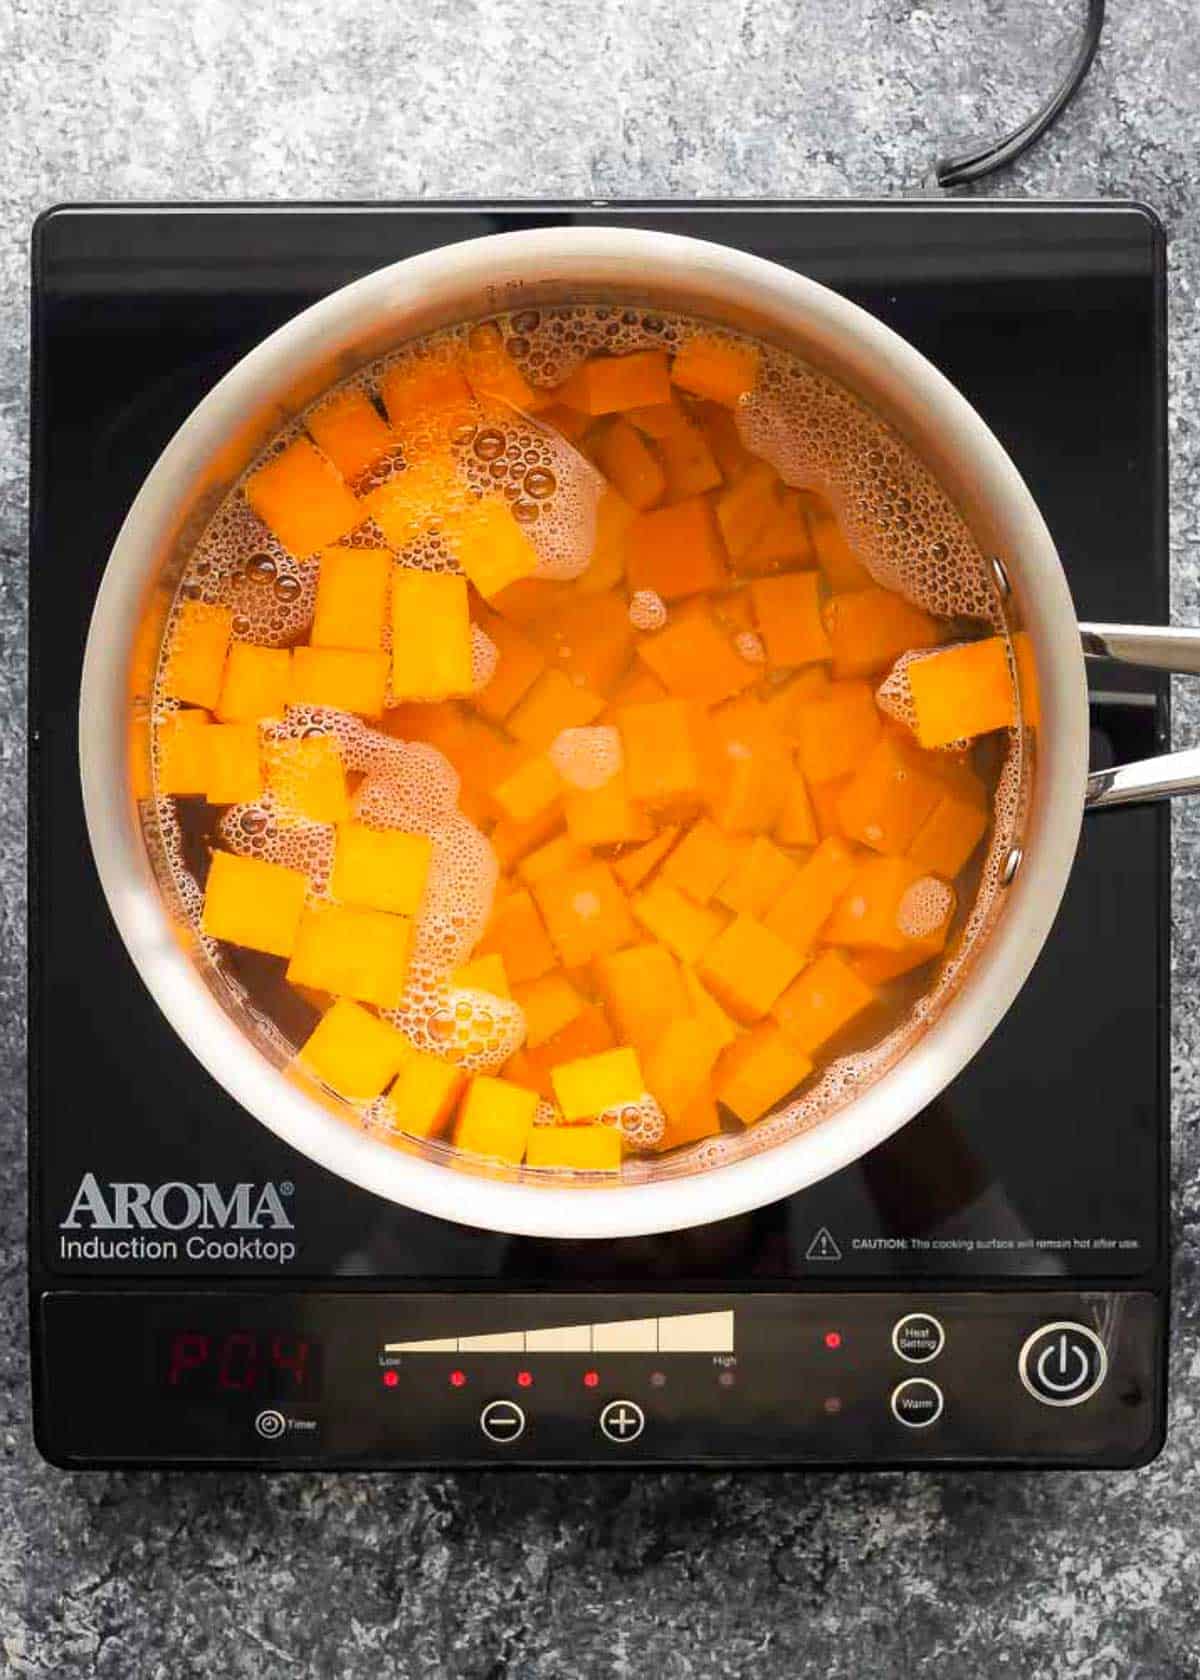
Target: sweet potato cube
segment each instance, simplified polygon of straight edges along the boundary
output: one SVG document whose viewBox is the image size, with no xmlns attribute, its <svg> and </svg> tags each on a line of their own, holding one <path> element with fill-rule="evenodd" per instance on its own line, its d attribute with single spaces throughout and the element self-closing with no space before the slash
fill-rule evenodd
<svg viewBox="0 0 1200 1680">
<path fill-rule="evenodd" d="M 387 599 L 393 564 L 389 550 L 333 546 L 322 551 L 310 641 L 312 645 L 374 651 L 381 646 L 387 614 Z"/>
<path fill-rule="evenodd" d="M 493 323 L 484 323 L 473 329 L 469 335 L 465 366 L 466 377 L 475 396 L 481 400 L 499 401 L 527 414 L 545 405 L 547 396 L 530 385 L 509 352 L 500 329 Z"/>
<path fill-rule="evenodd" d="M 642 809 L 631 800 L 626 774 L 622 768 L 598 789 L 567 789 L 563 803 L 568 834 L 572 843 L 580 849 L 643 842 L 653 834 L 653 824 Z"/>
<path fill-rule="evenodd" d="M 823 694 L 803 707 L 799 720 L 799 754 L 801 769 L 812 791 L 812 784 L 827 782 L 856 771 L 881 734 L 882 724 L 871 686 L 861 680 L 830 683 Z"/>
<path fill-rule="evenodd" d="M 583 594 L 593 594 L 613 588 L 624 577 L 628 531 L 638 512 L 612 485 L 606 485 L 597 503 L 595 537 L 589 566 L 576 582 L 576 590 Z"/>
<path fill-rule="evenodd" d="M 461 353 L 456 350 L 420 354 L 398 361 L 386 370 L 380 382 L 380 394 L 391 425 L 404 443 L 406 458 L 430 448 L 444 447 L 455 432 L 477 419 L 478 412 L 462 366 Z"/>
<path fill-rule="evenodd" d="M 737 848 L 729 836 L 708 817 L 701 817 L 694 823 L 663 865 L 659 878 L 682 891 L 696 903 L 707 904 L 733 869 L 737 858 Z"/>
<path fill-rule="evenodd" d="M 739 693 L 756 682 L 762 669 L 744 659 L 707 612 L 688 612 L 658 634 L 639 640 L 637 654 L 674 696 L 706 705 L 715 705 Z"/>
<path fill-rule="evenodd" d="M 1012 726 L 1016 720 L 1016 693 L 1010 670 L 1007 647 L 1003 637 L 995 636 L 978 641 L 958 645 L 914 661 L 906 670 L 915 712 L 917 740 L 926 748 L 933 748 Z"/>
<path fill-rule="evenodd" d="M 472 692 L 471 635 L 466 579 L 458 575 L 395 567 L 392 582 L 392 692 L 398 700 L 436 700 Z"/>
<path fill-rule="evenodd" d="M 941 630 L 933 617 L 892 590 L 873 587 L 833 596 L 826 609 L 826 622 L 833 653 L 833 675 L 838 678 L 866 677 L 886 670 L 900 655 L 908 650 L 935 646 L 941 639 Z"/>
<path fill-rule="evenodd" d="M 637 931 L 623 891 L 606 863 L 595 859 L 584 866 L 535 882 L 531 890 L 564 968 L 572 969 L 633 942 Z"/>
<path fill-rule="evenodd" d="M 263 754 L 268 787 L 285 820 L 304 820 L 327 824 L 344 822 L 350 814 L 344 768 L 337 739 L 332 735 L 314 735 L 302 738 L 268 741 Z"/>
<path fill-rule="evenodd" d="M 812 1059 L 787 1039 L 774 1022 L 762 1022 L 743 1036 L 724 1053 L 718 1066 L 714 1083 L 716 1095 L 744 1124 L 751 1125 L 783 1101 L 812 1071 Z"/>
<path fill-rule="evenodd" d="M 725 924 L 725 918 L 718 912 L 694 903 L 676 888 L 658 879 L 633 899 L 633 911 L 639 923 L 687 964 L 695 965 L 716 940 Z"/>
<path fill-rule="evenodd" d="M 251 475 L 245 485 L 245 496 L 254 513 L 266 524 L 286 550 L 298 557 L 305 557 L 342 538 L 364 521 L 366 507 L 353 496 L 336 466 L 307 439 L 300 436 Z"/>
<path fill-rule="evenodd" d="M 725 586 L 727 579 L 724 551 L 711 506 L 705 497 L 695 496 L 663 508 L 642 513 L 631 522 L 626 539 L 626 573 L 629 589 L 654 591 L 666 602 Z"/>
<path fill-rule="evenodd" d="M 683 1016 L 669 1023 L 644 1058 L 645 1084 L 669 1120 L 678 1124 L 696 1100 L 707 1092 L 710 1075 L 718 1054 L 718 1047 L 702 1022 L 691 1016 Z"/>
<path fill-rule="evenodd" d="M 938 804 L 944 790 L 934 770 L 921 762 L 921 755 L 892 733 L 883 734 L 838 799 L 837 810 L 842 834 L 879 852 L 896 855 L 906 853 L 921 825 Z"/>
<path fill-rule="evenodd" d="M 836 592 L 851 592 L 871 587 L 874 581 L 866 567 L 851 548 L 831 507 L 823 498 L 811 492 L 798 492 L 799 498 L 805 512 L 810 534 L 820 567 L 831 589 Z"/>
<path fill-rule="evenodd" d="M 382 651 L 349 650 L 300 646 L 293 650 L 289 704 L 327 707 L 376 718 L 383 712 L 388 672 L 388 656 Z"/>
<path fill-rule="evenodd" d="M 701 797 L 706 781 L 705 749 L 702 734 L 703 717 L 698 708 L 682 700 L 674 699 L 622 707 L 617 715 L 624 751 L 630 797 L 643 803 L 658 805 Z"/>
<path fill-rule="evenodd" d="M 201 927 L 206 936 L 283 958 L 292 955 L 308 890 L 308 878 L 303 872 L 259 859 L 217 851 L 213 853 L 205 888 Z"/>
<path fill-rule="evenodd" d="M 432 1054 L 415 1050 L 403 1061 L 383 1106 L 383 1117 L 393 1129 L 418 1138 L 437 1137 L 443 1132 L 466 1082 L 466 1076 L 460 1068 Z"/>
<path fill-rule="evenodd" d="M 629 852 L 615 859 L 612 864 L 614 873 L 626 890 L 631 892 L 643 883 L 654 871 L 676 842 L 679 834 L 678 827 L 668 826 L 661 829 L 653 838 Z"/>
<path fill-rule="evenodd" d="M 306 415 L 305 425 L 312 438 L 346 480 L 355 479 L 396 444 L 396 438 L 367 394 L 357 387 L 348 387 L 334 393 Z"/>
<path fill-rule="evenodd" d="M 777 494 L 775 504 L 753 537 L 739 554 L 736 568 L 741 574 L 764 575 L 786 568 L 806 569 L 816 565 L 816 554 L 801 500 L 794 492 L 784 491 Z"/>
<path fill-rule="evenodd" d="M 800 868 L 793 883 L 765 912 L 765 921 L 768 928 L 801 954 L 808 952 L 832 914 L 839 899 L 854 881 L 858 865 L 851 849 L 842 839 L 831 837 L 822 842 Z"/>
<path fill-rule="evenodd" d="M 535 751 L 545 751 L 563 729 L 587 726 L 604 710 L 604 699 L 585 687 L 578 686 L 562 671 L 551 668 L 542 673 L 508 717 L 507 726 L 512 735 Z"/>
<path fill-rule="evenodd" d="M 875 857 L 861 863 L 823 932 L 826 942 L 856 948 L 867 946 L 903 952 L 915 940 L 935 939 L 937 950 L 955 908 L 954 889 L 907 858 Z"/>
<path fill-rule="evenodd" d="M 454 1134 L 455 1145 L 466 1153 L 516 1164 L 523 1159 L 532 1128 L 538 1100 L 536 1093 L 504 1079 L 476 1074 L 471 1080 L 461 1106 Z"/>
<path fill-rule="evenodd" d="M 798 866 L 765 836 L 758 835 L 735 851 L 731 868 L 716 894 L 719 902 L 732 910 L 761 918 L 793 885 L 799 874 Z"/>
<path fill-rule="evenodd" d="M 844 956 L 833 950 L 820 954 L 782 994 L 775 1006 L 774 1015 L 785 1038 L 805 1055 L 810 1055 L 865 1011 L 875 1000 L 875 991 L 854 972 Z"/>
<path fill-rule="evenodd" d="M 502 813 L 516 823 L 525 824 L 540 819 L 558 805 L 563 791 L 562 780 L 554 766 L 545 756 L 538 754 L 529 758 L 494 788 L 493 796 Z"/>
<path fill-rule="evenodd" d="M 404 992 L 411 944 L 411 924 L 407 918 L 380 911 L 321 903 L 308 906 L 302 917 L 287 972 L 288 982 L 388 1009 L 398 1008 Z"/>
<path fill-rule="evenodd" d="M 750 1022 L 765 1015 L 802 966 L 804 957 L 758 919 L 743 914 L 738 916 L 706 951 L 697 965 L 700 978 L 734 1017 L 743 1022 Z"/>
<path fill-rule="evenodd" d="M 595 444 L 594 453 L 597 465 L 627 502 L 637 509 L 650 509 L 660 500 L 666 490 L 666 476 L 659 459 L 637 430 L 624 419 L 618 419 L 604 429 Z"/>
<path fill-rule="evenodd" d="M 568 1125 L 564 1126 L 535 1126 L 530 1133 L 526 1153 L 526 1164 L 532 1167 L 611 1172 L 619 1171 L 621 1160 L 621 1133 L 618 1127 L 611 1125 Z"/>
<path fill-rule="evenodd" d="M 484 607 L 477 615 L 477 621 L 496 647 L 499 656 L 493 675 L 487 684 L 473 696 L 473 704 L 484 716 L 497 723 L 503 720 L 527 691 L 545 667 L 545 658 L 534 640 L 503 617 Z"/>
<path fill-rule="evenodd" d="M 264 787 L 260 757 L 257 725 L 253 723 L 211 724 L 201 735 L 200 751 L 203 757 L 206 800 L 212 804 L 226 805 L 252 802 L 260 797 Z"/>
<path fill-rule="evenodd" d="M 508 998 L 512 996 L 502 957 L 493 953 L 486 956 L 473 958 L 453 971 L 451 978 L 452 983 L 456 988 L 482 991 L 498 997 Z"/>
<path fill-rule="evenodd" d="M 759 630 L 764 642 L 768 664 L 775 668 L 797 666 L 830 657 L 831 643 L 822 620 L 819 575 L 814 572 L 796 572 L 773 577 L 757 578 L 749 585 Z"/>
<path fill-rule="evenodd" d="M 209 713 L 201 709 L 186 709 L 169 714 L 156 729 L 157 763 L 156 785 L 159 794 L 180 796 L 201 795 L 205 792 L 207 776 L 207 759 L 203 744 L 203 732 L 211 722 Z"/>
<path fill-rule="evenodd" d="M 682 970 L 685 991 L 692 1016 L 701 1024 L 709 1040 L 718 1053 L 723 1050 L 739 1036 L 739 1029 L 731 1018 L 701 982 L 693 969 L 685 965 Z"/>
<path fill-rule="evenodd" d="M 415 915 L 422 901 L 433 850 L 428 836 L 391 829 L 373 828 L 357 821 L 340 825 L 335 840 L 331 887 L 333 897 L 347 904 L 404 915 Z"/>
<path fill-rule="evenodd" d="M 645 1095 L 646 1087 L 636 1051 L 627 1047 L 619 1047 L 552 1068 L 551 1079 L 557 1103 L 566 1121 L 589 1119 L 638 1101 Z"/>
<path fill-rule="evenodd" d="M 654 405 L 669 404 L 672 400 L 671 382 L 666 352 L 658 350 L 645 350 L 617 356 L 593 356 L 581 363 L 556 390 L 557 399 L 593 416 Z"/>
<path fill-rule="evenodd" d="M 668 1119 L 657 1148 L 660 1153 L 674 1148 L 681 1147 L 719 1133 L 721 1129 L 719 1113 L 710 1091 L 704 1088 L 678 1120 Z"/>
<path fill-rule="evenodd" d="M 528 890 L 519 890 L 511 893 L 496 905 L 475 953 L 476 959 L 494 953 L 501 958 L 510 982 L 515 984 L 536 979 L 557 966 L 557 959 L 540 914 Z"/>
<path fill-rule="evenodd" d="M 539 562 L 537 551 L 503 498 L 488 494 L 447 520 L 443 530 L 444 541 L 457 558 L 465 574 L 481 595 L 490 600 L 504 588 L 536 572 Z"/>
<path fill-rule="evenodd" d="M 189 600 L 182 603 L 173 627 L 164 665 L 162 689 L 164 696 L 212 711 L 219 699 L 230 638 L 233 612 L 227 607 Z"/>
<path fill-rule="evenodd" d="M 303 1066 L 344 1097 L 366 1102 L 380 1096 L 406 1059 L 415 1053 L 403 1033 L 348 998 L 338 998 L 323 1016 L 300 1051 L 298 1059 Z"/>
<path fill-rule="evenodd" d="M 516 866 L 517 874 L 526 886 L 539 880 L 584 865 L 592 859 L 588 847 L 578 845 L 568 834 L 562 834 L 524 856 Z"/>
<path fill-rule="evenodd" d="M 756 345 L 711 333 L 697 333 L 687 339 L 675 354 L 671 368 L 671 380 L 687 392 L 734 409 L 741 397 L 753 389 L 758 376 L 759 351 Z"/>
<path fill-rule="evenodd" d="M 575 683 L 603 696 L 610 693 L 628 666 L 635 636 L 624 597 L 615 591 L 581 596 L 573 595 L 534 631 L 552 666 L 566 674 Z"/>
<path fill-rule="evenodd" d="M 907 857 L 926 870 L 952 880 L 959 873 L 976 849 L 987 830 L 989 817 L 986 805 L 969 791 L 958 786 L 944 787 L 937 803 L 918 829 L 908 848 Z"/>
<path fill-rule="evenodd" d="M 621 1039 L 644 1051 L 653 1045 L 672 1020 L 692 1013 L 675 958 L 661 943 L 634 946 L 602 957 L 595 965 L 596 983 Z"/>
<path fill-rule="evenodd" d="M 780 481 L 773 467 L 765 461 L 753 458 L 716 500 L 716 518 L 724 545 L 735 568 L 774 518 L 780 506 L 778 495 Z"/>
<path fill-rule="evenodd" d="M 723 481 L 720 469 L 702 432 L 689 423 L 685 423 L 661 435 L 658 441 L 659 454 L 666 477 L 666 494 L 673 501 L 702 494 L 721 485 Z"/>
<path fill-rule="evenodd" d="M 786 846 L 814 846 L 820 838 L 815 815 L 807 786 L 798 767 L 793 766 L 789 776 L 786 795 L 772 830 L 777 841 Z"/>
<path fill-rule="evenodd" d="M 369 514 L 392 549 L 402 550 L 410 543 L 433 532 L 443 530 L 448 522 L 468 505 L 470 494 L 458 474 L 452 457 L 447 452 L 439 452 L 413 462 L 367 494 L 359 504 L 365 514 Z"/>
<path fill-rule="evenodd" d="M 244 642 L 233 642 L 229 650 L 215 716 L 223 723 L 250 723 L 260 719 L 281 717 L 287 702 L 290 683 L 291 654 L 288 649 L 267 648 Z"/>
<path fill-rule="evenodd" d="M 551 972 L 533 981 L 517 987 L 514 996 L 525 1016 L 526 1026 L 525 1044 L 531 1049 L 543 1044 L 567 1026 L 585 1007 L 584 999 L 562 972 Z"/>
</svg>

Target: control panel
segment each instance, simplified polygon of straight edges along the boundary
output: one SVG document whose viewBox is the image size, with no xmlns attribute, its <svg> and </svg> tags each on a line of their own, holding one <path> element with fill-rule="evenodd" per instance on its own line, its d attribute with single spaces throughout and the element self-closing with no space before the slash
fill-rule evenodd
<svg viewBox="0 0 1200 1680">
<path fill-rule="evenodd" d="M 1163 1304 L 1144 1292 L 988 1292 L 642 1295 L 116 1292 L 52 1291 L 39 1299 L 36 1415 L 39 1446 L 57 1464 L 229 1464 L 400 1468 L 430 1464 L 1017 1464 L 1129 1466 L 1153 1457 L 1163 1436 Z"/>
</svg>

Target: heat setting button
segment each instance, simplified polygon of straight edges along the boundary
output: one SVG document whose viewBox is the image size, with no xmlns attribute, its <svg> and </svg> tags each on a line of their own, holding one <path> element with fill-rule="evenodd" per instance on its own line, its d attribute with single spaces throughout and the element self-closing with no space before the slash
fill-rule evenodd
<svg viewBox="0 0 1200 1680">
<path fill-rule="evenodd" d="M 638 1439 L 645 1427 L 645 1415 L 638 1403 L 625 1399 L 618 1399 L 610 1402 L 603 1408 L 599 1416 L 599 1427 L 606 1438 L 616 1444 L 627 1445 Z"/>
<path fill-rule="evenodd" d="M 1107 1353 L 1099 1336 L 1087 1326 L 1071 1321 L 1060 1321 L 1041 1327 L 1026 1340 L 1019 1355 L 1018 1370 L 1023 1386 L 1041 1405 L 1067 1407 L 1082 1404 L 1099 1390 L 1107 1375 Z"/>
<path fill-rule="evenodd" d="M 908 1363 L 926 1363 L 938 1358 L 945 1345 L 945 1332 L 941 1322 L 928 1313 L 913 1312 L 901 1317 L 892 1328 L 893 1351 Z"/>
<path fill-rule="evenodd" d="M 515 1442 L 524 1434 L 526 1426 L 526 1416 L 522 1407 L 510 1400 L 495 1400 L 485 1405 L 480 1415 L 480 1428 L 486 1438 L 496 1444 L 505 1445 Z"/>
<path fill-rule="evenodd" d="M 890 1402 L 892 1414 L 898 1422 L 910 1429 L 919 1429 L 929 1427 L 941 1417 L 944 1407 L 944 1397 L 941 1388 L 937 1384 L 926 1378 L 910 1378 L 898 1385 L 893 1391 Z"/>
</svg>

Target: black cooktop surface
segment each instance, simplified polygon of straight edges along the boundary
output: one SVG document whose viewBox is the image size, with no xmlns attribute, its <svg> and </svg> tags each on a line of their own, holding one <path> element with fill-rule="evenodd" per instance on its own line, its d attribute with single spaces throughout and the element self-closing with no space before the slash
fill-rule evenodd
<svg viewBox="0 0 1200 1680">
<path fill-rule="evenodd" d="M 1083 618 L 1155 623 L 1167 619 L 1162 240 L 1155 220 L 1134 205 L 844 204 L 62 209 L 41 220 L 35 237 L 32 502 L 33 1168 L 35 1281 L 254 1280 L 395 1280 L 399 1286 L 772 1288 L 890 1281 L 1163 1280 L 1166 1236 L 1168 821 L 1164 807 L 1123 809 L 1088 820 L 1062 914 L 1033 974 L 1000 1030 L 942 1098 L 882 1148 L 828 1180 L 760 1212 L 686 1233 L 609 1243 L 536 1242 L 467 1229 L 394 1207 L 310 1164 L 239 1109 L 172 1034 L 123 952 L 91 865 L 79 793 L 76 734 L 81 657 L 91 608 L 112 541 L 144 474 L 193 405 L 262 336 L 329 291 L 378 266 L 439 244 L 523 226 L 598 222 L 663 228 L 740 246 L 829 284 L 893 325 L 962 388 L 1009 449 L 1043 507 Z M 102 1227 L 62 1228 L 87 1173 L 100 1185 L 272 1181 L 290 1199 L 292 1255 L 219 1249 L 189 1257 L 182 1242 Z M 1100 764 L 1159 750 L 1167 734 L 1165 682 L 1095 669 L 1092 754 Z"/>
</svg>

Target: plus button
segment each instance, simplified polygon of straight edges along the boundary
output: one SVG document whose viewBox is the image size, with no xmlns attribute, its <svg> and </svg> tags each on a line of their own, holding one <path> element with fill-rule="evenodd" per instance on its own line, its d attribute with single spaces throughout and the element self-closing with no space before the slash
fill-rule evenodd
<svg viewBox="0 0 1200 1680">
<path fill-rule="evenodd" d="M 599 1419 L 600 1429 L 607 1439 L 618 1444 L 628 1444 L 640 1437 L 645 1425 L 645 1416 L 641 1406 L 629 1400 L 620 1399 L 609 1402 L 603 1409 Z"/>
</svg>

